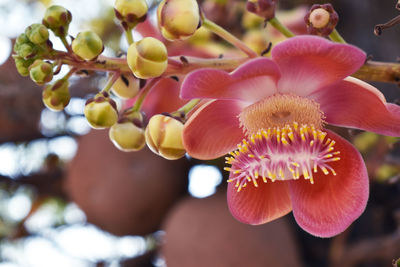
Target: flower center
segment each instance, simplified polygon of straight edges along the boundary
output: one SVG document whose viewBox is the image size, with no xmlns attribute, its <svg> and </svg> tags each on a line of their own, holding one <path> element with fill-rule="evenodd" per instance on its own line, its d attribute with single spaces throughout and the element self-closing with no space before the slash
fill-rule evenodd
<svg viewBox="0 0 400 267">
<path fill-rule="evenodd" d="M 258 187 L 257 180 L 261 179 L 266 183 L 268 179 L 272 181 L 298 179 L 302 176 L 314 184 L 313 173 L 317 173 L 319 168 L 326 176 L 331 172 L 334 176 L 336 173 L 329 163 L 340 160 L 338 156 L 340 152 L 334 150 L 335 141 L 325 137 L 327 133 L 320 130 L 313 126 L 303 125 L 299 127 L 298 123 L 294 122 L 291 126 L 288 124 L 283 127 L 276 127 L 259 130 L 255 133 L 238 145 L 238 150 L 230 153 L 232 157 L 226 157 L 226 162 L 232 166 L 224 169 L 231 172 L 228 182 L 235 182 L 238 193 L 250 182 L 256 187 Z"/>
<path fill-rule="evenodd" d="M 275 94 L 245 108 L 239 115 L 240 125 L 248 136 L 256 133 L 261 129 L 267 129 L 270 127 L 278 127 L 282 128 L 289 124 L 296 122 L 302 125 L 313 125 L 318 129 L 322 129 L 324 116 L 320 109 L 319 104 L 312 100 L 302 97 L 290 94 Z"/>
</svg>

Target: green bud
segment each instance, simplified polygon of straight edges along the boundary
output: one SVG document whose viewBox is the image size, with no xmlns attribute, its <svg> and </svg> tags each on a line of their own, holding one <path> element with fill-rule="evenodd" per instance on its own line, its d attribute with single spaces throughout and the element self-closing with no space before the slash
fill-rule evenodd
<svg viewBox="0 0 400 267">
<path fill-rule="evenodd" d="M 54 5 L 47 8 L 42 23 L 48 28 L 52 30 L 56 36 L 63 37 L 67 35 L 70 22 L 71 22 L 72 18 L 71 12 L 64 8 L 64 7 L 56 5 Z"/>
<path fill-rule="evenodd" d="M 37 24 L 33 24 L 26 28 L 25 33 L 26 35 L 32 43 L 37 44 L 41 44 L 47 41 L 49 37 L 49 33 L 47 28 L 42 24 L 41 24 L 35 23 Z"/>
<path fill-rule="evenodd" d="M 155 153 L 167 159 L 171 160 L 175 160 L 180 158 L 184 156 L 186 152 L 182 141 L 183 123 L 171 117 L 159 114 L 154 116 L 151 118 L 145 131 L 146 142 L 149 148 Z"/>
<path fill-rule="evenodd" d="M 122 74 L 113 85 L 112 88 L 112 92 L 117 96 L 120 98 L 125 99 L 129 99 L 135 97 L 139 91 L 140 87 L 140 81 L 131 74 L 125 75 L 127 74 Z"/>
<path fill-rule="evenodd" d="M 16 41 L 14 45 L 14 52 L 19 56 L 25 59 L 32 58 L 36 56 L 38 51 L 38 47 L 33 43 L 30 41 L 26 34 L 21 34 L 16 40 Z"/>
<path fill-rule="evenodd" d="M 125 29 L 133 28 L 137 24 L 145 20 L 147 15 L 148 10 L 148 6 L 145 0 L 116 0 L 114 5 L 114 9 L 116 17 L 121 21 Z"/>
<path fill-rule="evenodd" d="M 39 85 L 42 85 L 46 83 L 51 81 L 53 78 L 53 68 L 51 64 L 43 61 L 44 60 L 38 59 L 34 61 L 34 63 L 29 67 L 30 73 L 30 77 L 33 81 Z"/>
<path fill-rule="evenodd" d="M 110 128 L 109 134 L 109 138 L 117 148 L 123 151 L 128 152 L 133 151 L 137 151 L 141 149 L 145 146 L 145 139 L 143 125 L 143 118 L 140 112 L 136 111 L 128 113 L 124 116 L 115 124 Z"/>
<path fill-rule="evenodd" d="M 134 75 L 139 78 L 146 79 L 156 77 L 161 75 L 166 70 L 168 63 L 168 57 L 167 50 L 164 44 L 160 41 L 152 37 L 146 37 L 141 40 L 130 45 L 128 49 L 127 56 L 127 62 Z"/>
<path fill-rule="evenodd" d="M 103 50 L 104 49 L 103 44 L 101 39 L 97 34 L 92 31 L 85 31 L 79 33 L 72 43 L 72 49 L 75 54 L 82 58 L 86 60 L 91 60 L 97 57 Z"/>
<path fill-rule="evenodd" d="M 91 127 L 97 129 L 101 129 L 108 128 L 112 126 L 117 122 L 118 118 L 118 112 L 116 106 L 116 104 L 109 96 L 107 92 L 97 94 L 94 98 L 87 100 L 84 110 L 84 113 L 87 120 Z"/>
<path fill-rule="evenodd" d="M 54 111 L 60 111 L 64 109 L 68 104 L 70 100 L 70 94 L 68 89 L 69 85 L 69 84 L 68 80 L 61 79 L 57 81 L 54 84 L 45 86 L 42 94 L 43 102 L 46 106 L 48 108 Z"/>
<path fill-rule="evenodd" d="M 14 60 L 15 62 L 16 68 L 18 72 L 21 76 L 28 76 L 29 74 L 29 68 L 31 64 L 32 64 L 34 60 L 32 59 L 28 59 L 26 60 L 21 57 L 17 55 L 13 55 Z"/>
</svg>

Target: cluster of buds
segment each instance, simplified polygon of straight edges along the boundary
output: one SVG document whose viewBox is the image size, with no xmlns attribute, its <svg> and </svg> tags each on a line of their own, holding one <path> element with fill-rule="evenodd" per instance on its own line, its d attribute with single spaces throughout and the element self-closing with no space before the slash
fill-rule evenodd
<svg viewBox="0 0 400 267">
<path fill-rule="evenodd" d="M 321 5 L 317 4 L 312 6 L 310 10 L 306 15 L 304 19 L 307 26 L 307 30 L 309 34 L 317 35 L 325 37 L 331 34 L 335 28 L 338 22 L 338 15 L 331 4 L 327 4 Z"/>
<path fill-rule="evenodd" d="M 116 17 L 121 21 L 121 23 L 125 30 L 131 29 L 137 25 L 138 23 L 142 22 L 146 19 L 148 10 L 148 6 L 145 0 L 116 0 L 114 5 L 114 9 Z"/>
<path fill-rule="evenodd" d="M 43 102 L 45 106 L 54 111 L 60 111 L 64 109 L 68 104 L 70 100 L 69 85 L 69 84 L 68 80 L 64 79 L 60 79 L 53 84 L 46 85 L 43 90 L 42 96 Z"/>
<path fill-rule="evenodd" d="M 84 114 L 91 127 L 97 129 L 103 129 L 108 128 L 112 126 L 117 122 L 118 118 L 118 112 L 117 107 L 115 101 L 111 99 L 109 94 L 106 92 L 101 92 L 97 94 L 96 93 L 95 97 L 88 99 L 86 102 L 84 110 Z"/>
<path fill-rule="evenodd" d="M 157 10 L 158 24 L 162 34 L 164 38 L 171 41 L 179 39 L 183 40 L 188 38 L 194 34 L 199 27 L 200 29 L 202 22 L 202 15 L 196 0 L 163 0 L 159 5 Z"/>
</svg>

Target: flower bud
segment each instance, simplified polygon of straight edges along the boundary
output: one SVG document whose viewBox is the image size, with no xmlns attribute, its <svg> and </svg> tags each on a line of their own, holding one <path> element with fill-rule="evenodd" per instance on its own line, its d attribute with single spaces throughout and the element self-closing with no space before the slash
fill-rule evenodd
<svg viewBox="0 0 400 267">
<path fill-rule="evenodd" d="M 46 106 L 48 108 L 54 111 L 60 111 L 64 109 L 68 104 L 70 100 L 70 95 L 68 87 L 69 87 L 69 83 L 68 80 L 61 79 L 54 83 L 55 84 L 45 86 L 42 94 L 43 102 Z"/>
<path fill-rule="evenodd" d="M 122 74 L 113 85 L 112 88 L 112 92 L 118 97 L 124 99 L 129 99 L 135 97 L 139 91 L 140 87 L 140 80 L 136 78 L 131 74 Z"/>
<path fill-rule="evenodd" d="M 133 28 L 137 24 L 144 21 L 146 19 L 148 10 L 148 6 L 145 0 L 116 0 L 114 5 L 114 9 L 116 17 L 121 21 L 124 28 L 126 29 Z"/>
<path fill-rule="evenodd" d="M 72 18 L 71 12 L 64 8 L 64 7 L 56 5 L 52 5 L 46 10 L 42 23 L 48 28 L 52 30 L 56 36 L 62 37 L 67 35 L 70 22 L 71 22 Z"/>
<path fill-rule="evenodd" d="M 192 36 L 201 25 L 202 21 L 201 20 L 200 10 L 196 0 L 163 0 L 159 5 L 157 10 L 158 22 L 159 27 L 163 36 L 168 40 L 172 41 L 178 39 L 182 40 Z"/>
<path fill-rule="evenodd" d="M 53 68 L 51 64 L 43 61 L 44 60 L 38 59 L 34 61 L 34 62 L 29 68 L 30 73 L 30 77 L 33 81 L 39 85 L 42 85 L 46 83 L 51 81 L 53 78 Z"/>
<path fill-rule="evenodd" d="M 33 59 L 29 59 L 25 60 L 25 59 L 17 55 L 13 55 L 14 60 L 15 62 L 16 68 L 18 72 L 21 76 L 28 76 L 29 74 L 29 68 L 31 64 L 32 64 L 34 60 Z"/>
<path fill-rule="evenodd" d="M 142 79 L 146 79 L 156 77 L 161 75 L 166 70 L 168 63 L 168 59 L 167 50 L 164 44 L 160 41 L 152 37 L 146 37 L 141 40 L 130 45 L 127 52 L 127 62 L 130 68 L 135 76 Z"/>
<path fill-rule="evenodd" d="M 47 41 L 49 37 L 49 33 L 47 28 L 42 24 L 35 23 L 27 27 L 25 31 L 26 36 L 27 36 L 32 43 L 37 44 L 37 45 L 42 44 Z"/>
<path fill-rule="evenodd" d="M 29 59 L 34 57 L 38 54 L 38 49 L 36 45 L 30 41 L 26 34 L 22 34 L 18 36 L 14 45 L 14 50 L 17 55 L 25 59 Z"/>
<path fill-rule="evenodd" d="M 116 103 L 109 97 L 108 93 L 104 92 L 97 94 L 94 98 L 87 100 L 84 110 L 84 114 L 91 127 L 96 129 L 100 129 L 109 128 L 117 122 L 118 118 L 118 113 Z"/>
<path fill-rule="evenodd" d="M 246 4 L 246 8 L 248 11 L 253 13 L 261 17 L 265 20 L 269 20 L 275 18 L 276 0 L 248 0 Z"/>
<path fill-rule="evenodd" d="M 97 57 L 103 50 L 104 49 L 102 40 L 101 39 L 97 34 L 92 31 L 83 31 L 85 32 L 80 32 L 73 41 L 72 44 L 72 49 L 75 54 L 82 58 L 86 60 L 91 60 Z"/>
<path fill-rule="evenodd" d="M 259 30 L 251 30 L 246 32 L 243 38 L 243 42 L 247 45 L 255 52 L 259 55 L 263 53 L 268 46 L 268 42 L 264 34 Z"/>
<path fill-rule="evenodd" d="M 143 118 L 140 112 L 136 111 L 135 112 L 131 112 L 125 115 L 115 124 L 111 127 L 109 133 L 109 137 L 115 146 L 119 149 L 126 152 L 137 151 L 143 148 L 145 144 L 145 138 L 143 126 Z"/>
<path fill-rule="evenodd" d="M 147 127 L 145 131 L 146 142 L 149 148 L 155 153 L 167 159 L 172 160 L 178 159 L 184 156 L 186 152 L 182 142 L 183 123 L 171 117 L 163 115 L 156 115 L 151 118 Z"/>
<path fill-rule="evenodd" d="M 338 22 L 338 15 L 333 8 L 331 4 L 319 5 L 317 4 L 312 6 L 310 10 L 304 18 L 305 22 L 307 26 L 307 30 L 309 34 L 317 35 L 325 37 L 331 34 L 335 28 Z"/>
<path fill-rule="evenodd" d="M 243 27 L 244 28 L 248 30 L 251 29 L 255 29 L 260 28 L 264 21 L 261 17 L 251 12 L 246 11 L 244 14 L 243 14 L 241 23 Z"/>
</svg>

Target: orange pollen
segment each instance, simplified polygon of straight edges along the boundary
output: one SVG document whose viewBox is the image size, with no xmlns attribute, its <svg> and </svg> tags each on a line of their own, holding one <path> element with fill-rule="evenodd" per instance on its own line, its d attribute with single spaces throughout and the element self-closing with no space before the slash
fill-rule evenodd
<svg viewBox="0 0 400 267">
<path fill-rule="evenodd" d="M 252 134 L 247 140 L 245 139 L 237 146 L 238 150 L 231 152 L 230 157 L 226 157 L 226 162 L 232 166 L 223 168 L 231 173 L 228 182 L 234 182 L 239 193 L 250 182 L 257 188 L 260 180 L 265 183 L 270 179 L 273 183 L 277 180 L 282 181 L 303 178 L 309 180 L 312 185 L 314 183 L 313 174 L 321 170 L 326 176 L 330 173 L 336 175 L 335 170 L 328 164 L 340 160 L 339 156 L 340 152 L 334 149 L 335 141 L 326 137 L 327 133 L 315 128 L 314 126 L 302 125 L 300 128 L 298 123 L 294 122 L 292 126 L 276 127 L 259 130 L 256 134 Z"/>
<path fill-rule="evenodd" d="M 278 127 L 282 128 L 295 121 L 301 125 L 313 125 L 318 129 L 322 129 L 324 122 L 324 115 L 322 112 L 318 103 L 312 100 L 292 94 L 275 94 L 251 105 L 245 108 L 239 115 L 240 125 L 248 136 L 256 133 L 261 129 L 266 129 L 270 127 Z"/>
</svg>

